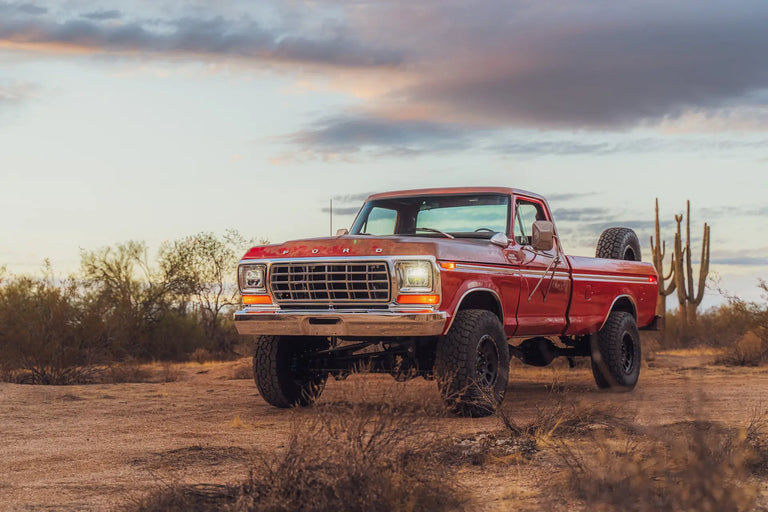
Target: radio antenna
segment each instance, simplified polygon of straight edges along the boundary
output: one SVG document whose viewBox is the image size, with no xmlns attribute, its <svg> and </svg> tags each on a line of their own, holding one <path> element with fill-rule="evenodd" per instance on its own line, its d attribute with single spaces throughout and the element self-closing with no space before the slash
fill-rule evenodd
<svg viewBox="0 0 768 512">
<path fill-rule="evenodd" d="M 330 215 L 329 224 L 330 227 L 329 232 L 329 236 L 333 236 L 333 201 L 331 197 L 330 202 L 330 206 L 329 211 Z"/>
</svg>

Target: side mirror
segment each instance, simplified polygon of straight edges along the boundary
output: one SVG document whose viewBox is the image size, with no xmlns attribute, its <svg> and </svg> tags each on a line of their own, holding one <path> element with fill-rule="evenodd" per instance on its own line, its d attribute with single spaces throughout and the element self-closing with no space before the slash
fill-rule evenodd
<svg viewBox="0 0 768 512">
<path fill-rule="evenodd" d="M 510 241 L 504 233 L 499 232 L 495 234 L 490 238 L 490 243 L 504 248 L 508 247 Z"/>
<path fill-rule="evenodd" d="M 541 251 L 551 251 L 554 247 L 554 240 L 555 236 L 554 231 L 554 224 L 549 221 L 536 221 L 533 223 L 532 236 L 532 246 L 534 250 Z"/>
<path fill-rule="evenodd" d="M 348 234 L 349 232 L 349 230 L 345 228 L 339 228 L 341 229 L 337 229 L 336 236 L 343 236 Z"/>
</svg>

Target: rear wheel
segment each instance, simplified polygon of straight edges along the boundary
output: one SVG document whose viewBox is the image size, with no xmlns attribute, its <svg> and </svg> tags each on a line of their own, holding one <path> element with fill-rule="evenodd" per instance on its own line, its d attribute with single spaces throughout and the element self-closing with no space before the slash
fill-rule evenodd
<svg viewBox="0 0 768 512">
<path fill-rule="evenodd" d="M 626 260 L 635 261 L 641 261 L 642 258 L 639 240 L 636 234 L 632 229 L 620 227 L 605 229 L 598 240 L 596 252 L 596 257 L 601 258 Z"/>
<path fill-rule="evenodd" d="M 611 313 L 604 326 L 593 339 L 592 354 L 592 372 L 598 387 L 602 389 L 610 388 L 619 391 L 628 391 L 634 388 L 639 378 L 641 358 L 640 338 L 635 319 L 631 313 L 616 311 Z"/>
<path fill-rule="evenodd" d="M 328 339 L 311 337 L 267 336 L 259 336 L 257 340 L 253 359 L 254 379 L 263 398 L 271 405 L 282 408 L 311 405 L 322 393 L 328 376 L 302 368 L 302 355 L 310 352 L 329 348 Z"/>
<path fill-rule="evenodd" d="M 470 310 L 459 311 L 448 334 L 438 342 L 436 354 L 435 369 L 440 393 L 447 405 L 457 414 L 468 416 L 485 416 L 493 413 L 503 400 L 508 378 L 510 356 L 505 334 L 501 322 L 495 314 L 486 310 Z"/>
</svg>

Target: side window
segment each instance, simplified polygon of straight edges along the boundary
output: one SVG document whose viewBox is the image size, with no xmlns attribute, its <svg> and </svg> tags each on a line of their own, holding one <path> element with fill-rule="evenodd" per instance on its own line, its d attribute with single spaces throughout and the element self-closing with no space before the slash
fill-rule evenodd
<svg viewBox="0 0 768 512">
<path fill-rule="evenodd" d="M 396 234 L 395 233 L 397 218 L 397 211 L 388 208 L 374 207 L 369 213 L 366 224 L 362 231 L 363 233 L 377 236 L 390 235 Z"/>
<path fill-rule="evenodd" d="M 546 220 L 543 208 L 540 204 L 517 199 L 515 211 L 514 236 L 516 242 L 521 245 L 531 245 L 531 236 L 533 223 L 538 220 Z"/>
</svg>

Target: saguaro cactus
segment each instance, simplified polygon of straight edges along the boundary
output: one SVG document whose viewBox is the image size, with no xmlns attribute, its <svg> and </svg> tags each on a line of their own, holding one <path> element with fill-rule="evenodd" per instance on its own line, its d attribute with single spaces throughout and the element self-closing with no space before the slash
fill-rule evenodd
<svg viewBox="0 0 768 512">
<path fill-rule="evenodd" d="M 680 317 L 684 328 L 688 327 L 697 319 L 697 309 L 702 301 L 709 269 L 710 255 L 710 226 L 705 223 L 702 244 L 702 250 L 697 290 L 694 290 L 694 285 L 691 248 L 690 243 L 690 201 L 687 201 L 686 218 L 686 240 L 684 248 L 682 244 L 681 224 L 684 219 L 683 215 L 676 215 L 677 230 L 675 236 L 674 259 L 674 275 L 679 305 Z"/>
<path fill-rule="evenodd" d="M 660 231 L 659 208 L 659 201 L 656 197 L 655 206 L 655 236 L 651 237 L 650 242 L 653 255 L 653 263 L 659 277 L 659 289 L 656 307 L 656 315 L 662 319 L 661 326 L 663 332 L 666 313 L 666 297 L 672 294 L 676 288 L 676 280 L 674 279 L 675 265 L 675 257 L 674 252 L 671 257 L 670 267 L 668 275 L 664 276 L 664 261 L 666 254 L 666 241 L 661 239 Z M 669 285 L 665 286 L 666 280 L 670 280 Z"/>
</svg>

